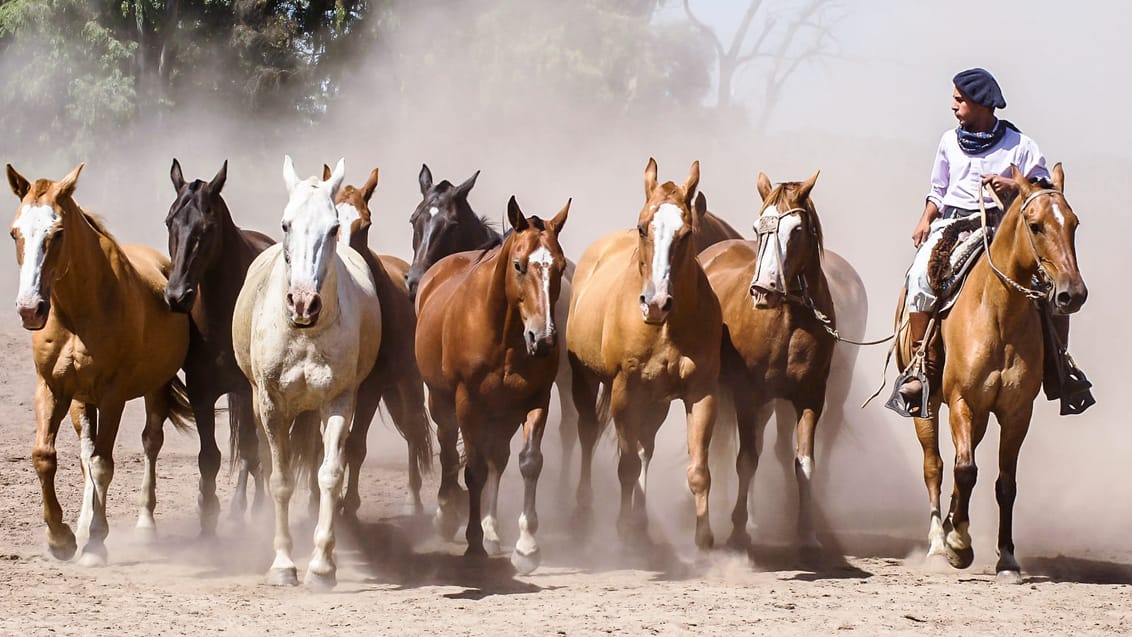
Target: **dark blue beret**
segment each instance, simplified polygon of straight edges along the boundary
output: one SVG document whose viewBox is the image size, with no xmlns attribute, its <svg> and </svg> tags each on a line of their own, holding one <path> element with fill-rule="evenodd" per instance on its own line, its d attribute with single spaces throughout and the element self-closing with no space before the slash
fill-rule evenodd
<svg viewBox="0 0 1132 637">
<path fill-rule="evenodd" d="M 989 108 L 1006 108 L 1006 103 L 998 83 L 989 72 L 981 68 L 972 68 L 958 73 L 953 80 L 955 86 L 974 102 Z"/>
</svg>

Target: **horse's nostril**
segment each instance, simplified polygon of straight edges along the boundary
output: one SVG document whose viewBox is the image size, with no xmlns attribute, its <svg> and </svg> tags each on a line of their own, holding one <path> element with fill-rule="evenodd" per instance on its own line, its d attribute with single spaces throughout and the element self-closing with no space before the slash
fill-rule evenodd
<svg viewBox="0 0 1132 637">
<path fill-rule="evenodd" d="M 321 308 L 321 299 L 319 295 L 315 295 L 312 299 L 309 305 L 308 310 L 308 315 L 312 316 L 316 315 L 320 312 Z"/>
<path fill-rule="evenodd" d="M 662 311 L 667 312 L 671 310 L 673 303 L 673 297 L 668 297 L 665 301 L 662 307 Z"/>
<path fill-rule="evenodd" d="M 639 300 L 641 304 L 645 304 L 646 302 L 646 298 L 644 294 L 641 294 L 639 298 Z"/>
<path fill-rule="evenodd" d="M 289 308 L 293 308 L 295 304 L 294 302 L 294 298 L 292 293 L 287 293 L 286 298 L 286 303 Z"/>
<path fill-rule="evenodd" d="M 1056 300 L 1059 305 L 1064 306 L 1069 305 L 1072 301 L 1072 296 L 1068 291 L 1064 291 L 1057 294 Z"/>
<path fill-rule="evenodd" d="M 36 310 L 37 316 L 42 316 L 46 314 L 49 310 L 49 304 L 47 300 L 42 300 L 37 303 Z"/>
</svg>

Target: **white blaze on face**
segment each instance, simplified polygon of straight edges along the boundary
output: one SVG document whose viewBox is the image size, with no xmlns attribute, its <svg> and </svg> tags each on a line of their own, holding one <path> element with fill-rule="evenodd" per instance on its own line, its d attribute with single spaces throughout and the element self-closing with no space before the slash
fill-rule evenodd
<svg viewBox="0 0 1132 637">
<path fill-rule="evenodd" d="M 339 233 L 339 242 L 344 245 L 348 245 L 350 241 L 350 234 L 354 223 L 362 218 L 360 213 L 354 205 L 346 202 L 337 205 L 337 213 L 341 229 Z"/>
<path fill-rule="evenodd" d="M 51 228 L 59 221 L 59 217 L 51 206 L 25 206 L 15 225 L 23 239 L 23 252 L 19 280 L 19 289 L 16 301 L 18 306 L 27 307 L 33 306 L 41 300 L 42 271 L 46 255 L 46 241 Z"/>
<path fill-rule="evenodd" d="M 337 212 L 331 200 L 329 190 L 323 187 L 312 185 L 309 181 L 300 184 L 293 190 L 283 216 L 288 228 L 285 239 L 290 261 L 290 284 L 292 289 L 317 293 L 325 280 L 331 259 L 335 253 L 334 238 L 329 234 L 338 222 Z"/>
<path fill-rule="evenodd" d="M 550 289 L 550 269 L 554 261 L 552 253 L 545 247 L 541 246 L 528 256 L 528 272 L 538 271 L 541 283 L 544 310 L 546 318 L 546 334 L 551 334 L 555 332 Z"/>
<path fill-rule="evenodd" d="M 1055 200 L 1051 196 L 1051 205 L 1054 218 L 1055 218 L 1060 225 L 1064 226 L 1065 222 L 1065 217 L 1060 208 Z"/>
<path fill-rule="evenodd" d="M 654 215 L 651 224 L 654 246 L 652 268 L 653 285 L 659 290 L 668 282 L 671 271 L 671 250 L 675 235 L 684 224 L 683 216 L 680 208 L 673 204 L 666 203 L 661 205 Z"/>
<path fill-rule="evenodd" d="M 439 210 L 440 209 L 436 206 L 431 206 L 428 211 L 430 216 L 430 217 L 434 217 L 438 214 Z"/>
<path fill-rule="evenodd" d="M 801 219 L 796 213 L 779 218 L 778 231 L 775 237 L 760 237 L 761 251 L 759 255 L 759 266 L 755 276 L 755 282 L 761 284 L 767 284 L 771 282 L 778 282 L 785 286 L 785 273 L 780 272 L 779 262 L 780 256 L 783 263 L 786 259 L 790 236 L 795 229 L 801 225 Z M 762 216 L 779 216 L 780 213 L 776 206 L 770 206 L 764 211 Z M 773 242 L 777 242 L 777 251 Z"/>
</svg>

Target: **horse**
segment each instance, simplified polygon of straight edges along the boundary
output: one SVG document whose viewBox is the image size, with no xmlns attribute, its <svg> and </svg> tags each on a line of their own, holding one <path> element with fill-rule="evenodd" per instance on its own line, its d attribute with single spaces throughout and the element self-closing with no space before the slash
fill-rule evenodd
<svg viewBox="0 0 1132 637">
<path fill-rule="evenodd" d="M 505 238 L 491 223 L 473 211 L 467 198 L 479 175 L 478 171 L 456 187 L 446 180 L 436 183 L 427 164 L 423 164 L 418 178 L 422 199 L 410 217 L 413 228 L 413 261 L 405 278 L 411 297 L 415 298 L 420 278 L 439 260 L 457 252 L 488 249 L 502 244 Z M 577 414 L 571 396 L 572 377 L 566 357 L 561 356 L 556 381 L 560 414 L 559 434 L 563 450 L 562 472 L 570 466 L 577 429 Z M 458 450 L 458 431 L 454 428 L 447 430 L 439 424 L 437 430 L 443 479 L 455 483 L 461 465 Z M 565 333 L 568 327 L 568 307 L 575 264 L 568 260 L 561 283 L 562 291 L 554 307 L 554 318 L 560 332 Z M 449 537 L 456 531 L 456 523 L 442 512 L 452 508 L 442 499 L 436 515 L 437 528 L 442 536 Z M 463 493 L 457 489 L 447 493 L 458 494 Z"/>
<path fill-rule="evenodd" d="M 693 225 L 694 229 L 693 233 L 696 253 L 700 254 L 709 247 L 723 241 L 742 239 L 742 235 L 734 228 L 724 220 L 708 210 L 706 197 L 701 190 L 696 196 L 692 210 L 693 214 L 698 217 Z"/>
<path fill-rule="evenodd" d="M 797 531 L 804 551 L 821 549 L 814 530 L 812 510 L 812 478 L 814 467 L 814 435 L 824 404 L 836 339 L 815 315 L 814 308 L 835 324 L 836 316 L 830 285 L 822 268 L 823 236 L 820 220 L 810 195 L 818 177 L 816 173 L 805 182 L 786 182 L 775 187 L 761 171 L 756 184 L 763 203 L 755 224 L 757 241 L 733 240 L 721 242 L 701 253 L 700 260 L 721 305 L 724 330 L 721 355 L 721 382 L 732 396 L 738 425 L 739 447 L 736 463 L 739 485 L 732 517 L 733 529 L 727 545 L 743 550 L 749 546 L 747 502 L 769 413 L 766 406 L 775 399 L 788 399 L 795 411 L 794 472 L 798 483 L 799 507 Z"/>
<path fill-rule="evenodd" d="M 558 237 L 566 221 L 570 202 L 548 221 L 525 216 L 512 196 L 508 204 L 508 220 L 513 230 L 500 246 L 447 256 L 427 271 L 420 283 L 415 351 L 429 392 L 430 413 L 444 430 L 458 429 L 463 438 L 466 460 L 465 479 L 469 492 L 469 515 L 466 529 L 467 555 L 485 555 L 485 540 L 495 553 L 499 544 L 496 522 L 499 482 L 510 456 L 510 440 L 521 423 L 524 443 L 518 460 L 525 487 L 523 511 L 519 519 L 520 536 L 510 560 L 520 574 L 530 574 L 541 562 L 537 540 L 536 486 L 543 464 L 541 445 L 552 385 L 557 374 L 560 343 L 552 309 L 560 293 L 566 262 Z M 444 519 L 455 519 L 451 507 L 458 485 L 446 474 L 440 488 Z"/>
<path fill-rule="evenodd" d="M 172 267 L 164 295 L 170 308 L 190 316 L 189 350 L 183 366 L 189 400 L 192 406 L 201 445 L 198 460 L 200 474 L 199 501 L 202 534 L 209 537 L 215 533 L 219 508 L 216 492 L 216 478 L 222 458 L 215 437 L 215 404 L 220 395 L 228 395 L 231 458 L 240 457 L 238 479 L 230 510 L 232 519 L 241 520 L 246 508 L 246 491 L 249 474 L 255 479 L 256 491 L 254 508 L 260 508 L 264 495 L 250 385 L 237 364 L 232 343 L 232 318 L 236 300 L 252 260 L 275 241 L 265 234 L 237 227 L 221 193 L 226 182 L 227 160 L 210 181 L 184 179 L 180 161 L 173 159 L 170 176 L 176 195 L 165 221 Z"/>
<path fill-rule="evenodd" d="M 944 555 L 954 568 L 966 568 L 975 559 L 969 531 L 969 503 L 977 477 L 974 451 L 986 432 L 990 414 L 994 414 L 1000 426 L 999 473 L 994 487 L 999 510 L 997 582 L 1022 583 L 1013 540 L 1013 505 L 1017 494 L 1016 471 L 1020 449 L 1029 427 L 1034 403 L 1043 379 L 1044 344 L 1040 313 L 1032 298 L 1048 294 L 1055 311 L 1062 314 L 1076 313 L 1086 301 L 1087 289 L 1077 265 L 1075 238 L 1078 219 L 1064 194 L 1064 170 L 1059 162 L 1051 171 L 1052 187 L 1030 184 L 1015 166 L 1010 172 L 1019 193 L 1004 216 L 989 247 L 972 268 L 952 308 L 941 318 L 939 332 L 945 349 L 941 387 L 932 389 L 929 405 L 932 417 L 914 419 L 924 456 L 923 470 L 930 503 L 929 556 Z M 941 404 L 947 404 L 955 452 L 953 489 L 949 515 L 943 520 L 939 504 L 943 464 L 939 453 L 938 411 Z M 896 318 L 899 332 L 898 363 L 903 367 L 912 355 L 908 330 L 903 330 L 905 305 L 901 298 Z M 1041 291 L 1025 287 L 1034 277 L 1043 282 Z"/>
<path fill-rule="evenodd" d="M 375 167 L 361 188 L 346 184 L 337 193 L 335 204 L 340 223 L 348 232 L 339 232 L 339 241 L 355 250 L 366 260 L 381 306 L 383 329 L 387 335 L 396 334 L 398 338 L 383 338 L 375 367 L 361 385 L 351 433 L 346 448 L 348 471 L 346 492 L 342 504 L 344 513 L 355 518 L 361 503 L 358 485 L 360 468 L 366 456 L 368 430 L 381 400 L 385 401 L 397 429 L 408 444 L 410 507 L 415 514 L 424 511 L 421 497 L 422 471 L 432 470 L 431 426 L 424 408 L 424 390 L 414 351 L 416 315 L 404 278 L 409 266 L 404 261 L 388 255 L 378 255 L 369 249 L 368 240 L 372 219 L 368 204 L 378 183 L 379 171 Z M 323 180 L 331 179 L 331 168 L 323 165 Z"/>
<path fill-rule="evenodd" d="M 114 471 L 114 446 L 125 402 L 139 396 L 145 399 L 146 420 L 142 436 L 145 460 L 138 528 L 148 535 L 155 530 L 153 514 L 156 503 L 156 461 L 164 439 L 163 424 L 167 417 L 179 428 L 189 427 L 192 414 L 177 374 L 184 361 L 189 343 L 188 317 L 168 309 L 163 294 L 171 264 L 159 252 L 144 246 L 119 244 L 98 218 L 80 208 L 73 198 L 83 163 L 58 182 L 40 178 L 32 183 L 7 164 L 9 186 L 21 201 L 11 228 L 21 275 L 16 304 L 24 328 L 32 332 L 32 348 L 37 377 L 35 395 L 36 433 L 33 462 L 41 483 L 48 548 L 55 558 L 68 561 L 77 550 L 76 536 L 63 519 L 54 481 L 57 468 L 56 435 L 67 410 L 81 442 L 80 463 L 84 477 L 84 494 L 78 524 L 79 535 L 87 537 L 79 563 L 92 566 L 106 563 L 106 497 Z"/>
<path fill-rule="evenodd" d="M 314 472 L 320 439 L 323 458 L 316 472 L 320 501 L 314 537 L 314 549 L 304 581 L 310 588 L 325 589 L 336 585 L 334 520 L 345 471 L 345 450 L 359 385 L 374 367 L 382 341 L 381 305 L 364 257 L 338 241 L 340 225 L 333 200 L 344 178 L 344 161 L 340 159 L 329 180 L 299 179 L 290 156 L 284 157 L 283 178 L 290 196 L 282 217 L 283 242 L 266 249 L 252 263 L 236 303 L 233 319 L 233 343 L 238 365 L 251 384 L 256 421 L 266 436 L 271 458 L 270 487 L 275 503 L 275 558 L 265 579 L 271 585 L 297 585 L 297 570 L 291 556 L 292 546 L 289 524 L 289 503 L 295 481 L 294 468 Z"/>
<path fill-rule="evenodd" d="M 653 454 L 656 433 L 666 417 L 671 400 L 680 398 L 685 404 L 689 453 L 688 483 L 695 500 L 696 521 L 695 542 L 701 549 L 714 544 L 708 516 L 710 481 L 708 453 L 716 412 L 722 324 L 720 305 L 696 257 L 694 235 L 698 217 L 692 209 L 699 180 L 699 163 L 694 161 L 685 184 L 657 183 L 657 163 L 650 158 L 644 176 L 646 200 L 635 229 L 611 233 L 591 245 L 578 263 L 570 305 L 567 345 L 573 376 L 573 397 L 580 416 L 578 429 L 582 456 L 581 475 L 577 492 L 579 525 L 587 532 L 592 516 L 591 463 L 597 437 L 612 415 L 618 436 L 621 504 L 618 528 L 623 538 L 647 540 L 645 498 L 648 466 Z"/>
</svg>

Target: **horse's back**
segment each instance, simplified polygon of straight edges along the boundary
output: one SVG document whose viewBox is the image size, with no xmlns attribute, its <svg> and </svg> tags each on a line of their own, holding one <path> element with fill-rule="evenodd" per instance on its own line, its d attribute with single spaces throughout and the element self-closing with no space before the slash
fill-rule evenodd
<svg viewBox="0 0 1132 637">
<path fill-rule="evenodd" d="M 447 299 L 451 297 L 453 292 L 460 287 L 459 283 L 469 275 L 473 266 L 481 260 L 484 255 L 484 250 L 474 250 L 451 254 L 441 259 L 428 269 L 420 281 L 417 296 L 417 310 L 419 315 L 426 304 L 435 296 L 439 294 Z"/>
</svg>

